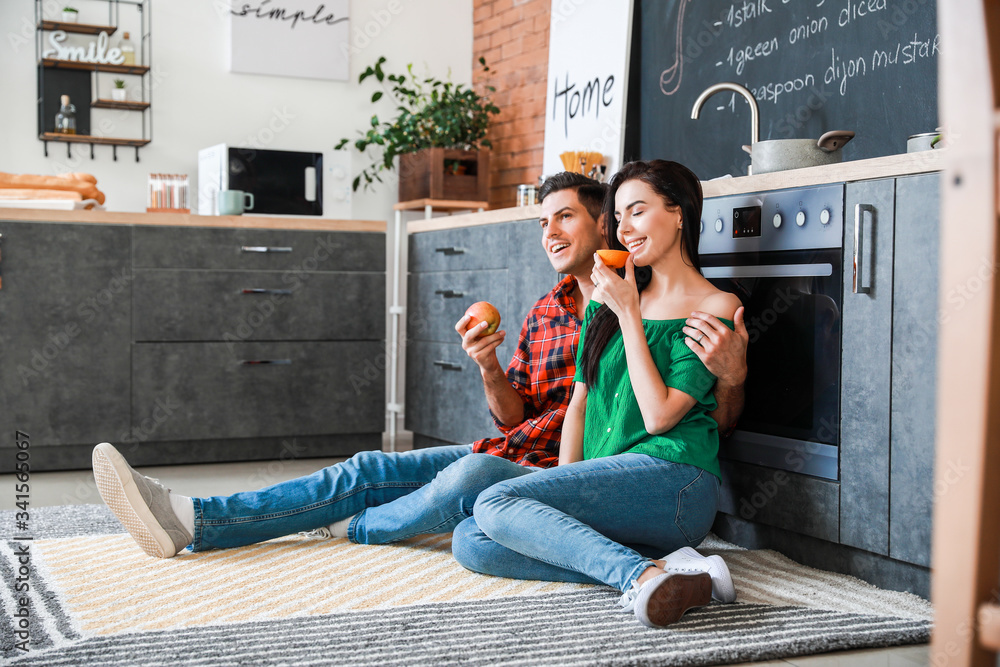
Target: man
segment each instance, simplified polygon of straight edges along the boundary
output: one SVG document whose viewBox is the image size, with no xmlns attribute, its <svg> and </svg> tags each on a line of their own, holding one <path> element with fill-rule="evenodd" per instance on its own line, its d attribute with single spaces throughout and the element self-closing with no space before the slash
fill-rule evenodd
<svg viewBox="0 0 1000 667">
<path fill-rule="evenodd" d="M 192 551 L 241 546 L 303 531 L 313 531 L 325 537 L 345 537 L 357 543 L 383 544 L 425 533 L 449 532 L 470 515 L 478 494 L 495 483 L 557 464 L 560 433 L 572 386 L 581 316 L 594 288 L 590 278 L 595 250 L 605 247 L 599 220 L 606 187 L 577 174 L 563 173 L 548 179 L 540 190 L 542 242 L 553 268 L 566 275 L 551 292 L 536 303 L 524 321 L 516 352 L 505 374 L 495 353 L 506 332 L 479 337 L 485 322 L 467 330 L 467 316 L 455 324 L 465 351 L 479 365 L 489 407 L 502 436 L 470 444 L 431 448 L 399 453 L 367 451 L 310 475 L 256 491 L 208 498 L 183 497 L 134 471 L 112 445 L 103 442 L 94 449 L 94 474 L 102 497 L 147 555 L 168 559 L 189 545 Z M 700 343 L 689 343 L 719 380 L 715 391 L 720 407 L 712 416 L 727 428 L 741 411 L 747 334 L 739 311 L 736 334 L 709 315 L 695 314 L 685 331 Z"/>
</svg>

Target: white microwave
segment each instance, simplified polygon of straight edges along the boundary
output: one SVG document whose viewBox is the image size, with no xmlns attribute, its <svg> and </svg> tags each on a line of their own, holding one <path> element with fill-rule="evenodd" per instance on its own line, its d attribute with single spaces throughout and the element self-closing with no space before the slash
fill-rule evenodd
<svg viewBox="0 0 1000 667">
<path fill-rule="evenodd" d="M 218 191 L 223 190 L 238 190 L 254 194 L 254 207 L 249 214 L 288 216 L 310 216 L 341 219 L 351 219 L 351 161 L 349 151 L 329 151 L 321 153 L 238 147 L 219 144 L 198 151 L 198 177 L 197 210 L 200 215 L 218 215 Z"/>
</svg>

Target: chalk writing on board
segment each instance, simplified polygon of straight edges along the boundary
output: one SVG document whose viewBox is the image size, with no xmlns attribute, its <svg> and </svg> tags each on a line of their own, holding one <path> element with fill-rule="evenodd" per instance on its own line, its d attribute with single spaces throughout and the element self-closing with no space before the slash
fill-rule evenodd
<svg viewBox="0 0 1000 667">
<path fill-rule="evenodd" d="M 660 78 L 660 86 L 661 92 L 665 95 L 673 95 L 681 85 L 684 58 L 682 55 L 683 33 L 683 22 L 685 10 L 689 0 L 680 0 L 679 4 L 678 15 L 676 22 L 676 46 L 673 64 L 662 71 Z"/>
<path fill-rule="evenodd" d="M 934 0 L 660 0 L 637 0 L 641 5 L 640 115 L 637 124 L 637 154 L 643 159 L 675 154 L 702 177 L 745 173 L 747 158 L 738 148 L 745 142 L 747 109 L 736 95 L 718 95 L 706 105 L 700 121 L 691 120 L 689 111 L 698 94 L 714 83 L 730 81 L 744 85 L 759 103 L 760 139 L 814 138 L 832 129 L 850 128 L 858 135 L 845 152 L 845 159 L 859 159 L 904 152 L 907 136 L 936 128 L 937 60 L 941 51 Z M 710 114 L 721 114 L 741 121 L 736 123 L 711 122 Z"/>
</svg>

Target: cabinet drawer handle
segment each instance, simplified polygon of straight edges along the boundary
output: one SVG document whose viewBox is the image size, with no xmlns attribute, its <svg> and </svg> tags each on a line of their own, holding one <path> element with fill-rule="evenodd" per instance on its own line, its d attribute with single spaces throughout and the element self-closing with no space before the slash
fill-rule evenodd
<svg viewBox="0 0 1000 667">
<path fill-rule="evenodd" d="M 435 360 L 433 364 L 440 367 L 444 370 L 457 371 L 462 371 L 462 366 L 447 361 L 439 360 Z"/>
<path fill-rule="evenodd" d="M 243 360 L 239 363 L 242 365 L 291 365 L 291 359 L 263 359 L 259 360 Z"/>
<path fill-rule="evenodd" d="M 874 257 L 871 263 L 864 262 L 864 242 L 865 238 L 864 229 L 864 212 L 868 213 L 871 219 L 870 229 L 873 236 L 876 222 L 876 212 L 874 206 L 866 204 L 856 204 L 855 209 L 854 250 L 853 259 L 853 294 L 865 294 L 870 293 L 872 284 Z"/>
<path fill-rule="evenodd" d="M 464 296 L 464 293 L 448 289 L 446 290 L 436 290 L 435 294 L 443 296 L 443 298 L 460 298 Z"/>
<path fill-rule="evenodd" d="M 278 289 L 256 288 L 245 288 L 241 290 L 241 294 L 259 294 L 282 295 L 291 295 L 292 291 L 288 289 Z"/>
<path fill-rule="evenodd" d="M 280 247 L 258 246 L 241 246 L 241 252 L 248 253 L 291 253 L 293 249 L 292 247 Z"/>
<path fill-rule="evenodd" d="M 458 255 L 466 253 L 466 249 L 461 247 L 442 247 L 440 248 L 436 248 L 436 252 L 440 252 L 447 256 Z"/>
</svg>

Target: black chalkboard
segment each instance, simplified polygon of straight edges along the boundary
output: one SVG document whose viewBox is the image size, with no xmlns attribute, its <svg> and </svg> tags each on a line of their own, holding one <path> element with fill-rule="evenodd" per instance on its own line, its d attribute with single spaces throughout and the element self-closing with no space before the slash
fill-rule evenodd
<svg viewBox="0 0 1000 667">
<path fill-rule="evenodd" d="M 760 139 L 815 138 L 830 130 L 854 130 L 858 136 L 843 148 L 845 161 L 905 153 L 907 136 L 937 128 L 937 63 L 940 45 L 934 0 L 636 0 L 633 67 L 640 72 L 628 95 L 632 120 L 638 106 L 638 127 L 629 127 L 630 144 L 642 159 L 669 158 L 686 164 L 704 180 L 724 175 L 745 175 L 751 159 L 739 147 L 750 143 L 751 119 L 749 106 L 743 98 L 730 92 L 717 93 L 706 102 L 699 120 L 690 119 L 693 103 L 707 86 L 728 80 L 749 88 L 760 105 Z"/>
</svg>

